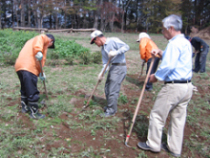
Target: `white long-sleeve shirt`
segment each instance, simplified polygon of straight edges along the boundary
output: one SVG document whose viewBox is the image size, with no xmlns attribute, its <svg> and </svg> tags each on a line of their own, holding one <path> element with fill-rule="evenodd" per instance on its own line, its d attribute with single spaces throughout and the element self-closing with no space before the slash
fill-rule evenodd
<svg viewBox="0 0 210 158">
<path fill-rule="evenodd" d="M 176 36 L 169 40 L 169 42 L 164 52 L 163 52 L 161 65 L 159 67 L 155 74 L 155 76 L 158 80 L 163 81 L 185 80 L 191 80 L 192 76 L 192 50 L 190 42 L 185 38 L 183 34 L 179 34 L 181 35 L 176 35 Z"/>
<path fill-rule="evenodd" d="M 102 47 L 101 51 L 102 55 L 102 59 L 103 67 L 101 71 L 102 72 L 106 65 L 109 59 L 108 55 L 110 51 L 117 51 L 117 55 L 111 59 L 111 63 L 126 63 L 125 55 L 124 53 L 128 51 L 130 48 L 129 46 L 118 38 L 114 37 L 110 38 L 107 38 L 106 42 Z M 110 67 L 107 67 L 107 71 L 108 69 Z"/>
</svg>

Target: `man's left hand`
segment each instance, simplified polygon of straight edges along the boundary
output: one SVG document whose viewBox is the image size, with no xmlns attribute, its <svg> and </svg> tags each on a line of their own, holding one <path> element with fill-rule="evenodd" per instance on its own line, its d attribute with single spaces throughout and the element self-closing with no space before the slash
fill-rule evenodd
<svg viewBox="0 0 210 158">
<path fill-rule="evenodd" d="M 149 78 L 149 81 L 150 83 L 157 82 L 157 79 L 154 74 L 151 74 Z"/>
<path fill-rule="evenodd" d="M 110 58 L 111 58 L 117 55 L 118 54 L 117 51 L 110 51 L 108 55 L 109 57 Z"/>
<path fill-rule="evenodd" d="M 38 52 L 35 56 L 39 62 L 40 61 L 41 61 L 43 57 L 43 56 L 42 52 Z"/>
<path fill-rule="evenodd" d="M 163 58 L 162 57 L 163 51 L 159 49 L 153 49 L 151 52 L 151 54 L 155 57 Z"/>
</svg>

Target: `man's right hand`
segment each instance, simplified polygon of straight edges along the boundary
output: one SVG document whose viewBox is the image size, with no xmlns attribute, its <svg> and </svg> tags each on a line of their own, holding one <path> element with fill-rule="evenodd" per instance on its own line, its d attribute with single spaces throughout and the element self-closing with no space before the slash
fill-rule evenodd
<svg viewBox="0 0 210 158">
<path fill-rule="evenodd" d="M 42 52 L 38 52 L 35 56 L 39 62 L 40 61 L 41 61 L 43 57 L 43 56 Z"/>
<path fill-rule="evenodd" d="M 159 49 L 153 49 L 151 52 L 152 55 L 156 57 L 162 58 L 163 51 Z"/>
<path fill-rule="evenodd" d="M 149 78 L 149 82 L 152 83 L 157 82 L 157 79 L 154 74 L 151 74 Z"/>
<path fill-rule="evenodd" d="M 143 67 L 146 62 L 145 60 L 142 60 L 142 65 Z"/>
<path fill-rule="evenodd" d="M 101 82 L 102 81 L 104 77 L 103 78 L 101 71 L 98 75 L 98 81 Z"/>
<path fill-rule="evenodd" d="M 42 72 L 41 74 L 40 72 L 39 77 L 42 81 L 45 81 L 46 80 L 46 76 L 44 72 L 42 76 Z"/>
</svg>

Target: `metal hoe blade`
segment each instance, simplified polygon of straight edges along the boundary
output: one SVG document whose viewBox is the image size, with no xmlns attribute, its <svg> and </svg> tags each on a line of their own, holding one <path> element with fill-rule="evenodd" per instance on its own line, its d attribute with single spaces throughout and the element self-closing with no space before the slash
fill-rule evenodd
<svg viewBox="0 0 210 158">
<path fill-rule="evenodd" d="M 96 89 L 100 82 L 99 80 L 98 80 L 96 85 L 94 89 L 87 102 L 85 106 L 83 106 L 82 110 L 83 112 L 85 108 L 86 109 L 89 105 L 90 100 L 91 100 L 94 93 Z M 103 76 L 111 60 L 111 59 L 110 57 L 101 75 Z"/>
</svg>

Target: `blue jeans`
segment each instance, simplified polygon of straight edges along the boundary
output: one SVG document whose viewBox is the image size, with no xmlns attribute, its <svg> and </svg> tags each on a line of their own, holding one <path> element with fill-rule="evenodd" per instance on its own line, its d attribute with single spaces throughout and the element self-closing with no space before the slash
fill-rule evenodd
<svg viewBox="0 0 210 158">
<path fill-rule="evenodd" d="M 209 49 L 209 47 L 208 47 L 203 50 L 203 51 L 196 54 L 195 63 L 195 67 L 193 71 L 195 72 L 199 72 L 200 71 L 202 73 L 206 71 L 206 67 L 205 69 L 206 65 L 206 60 Z"/>
</svg>

